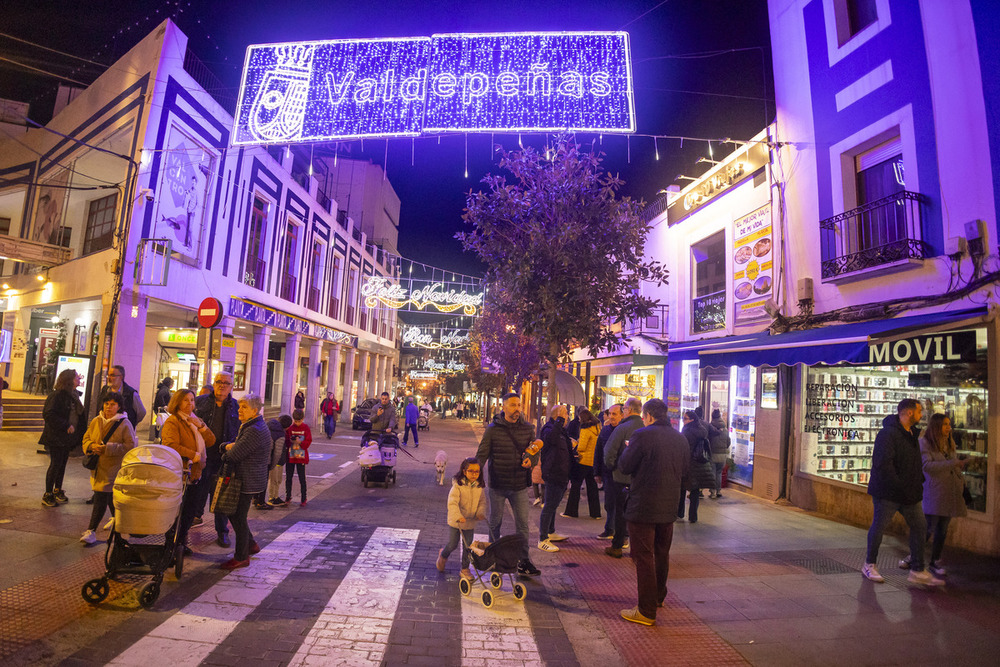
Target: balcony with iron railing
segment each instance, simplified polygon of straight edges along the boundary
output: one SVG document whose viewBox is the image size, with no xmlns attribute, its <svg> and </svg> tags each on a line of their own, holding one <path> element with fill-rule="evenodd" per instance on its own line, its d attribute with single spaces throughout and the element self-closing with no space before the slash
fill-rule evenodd
<svg viewBox="0 0 1000 667">
<path fill-rule="evenodd" d="M 310 287 L 307 296 L 307 308 L 312 311 L 319 312 L 320 298 L 320 289 L 316 287 Z"/>
<path fill-rule="evenodd" d="M 296 276 L 290 273 L 283 273 L 282 275 L 279 296 L 283 299 L 290 302 L 295 302 L 297 291 L 297 280 Z"/>
<path fill-rule="evenodd" d="M 835 280 L 875 269 L 892 270 L 931 256 L 931 249 L 921 238 L 923 215 L 928 202 L 925 196 L 915 192 L 901 191 L 821 221 L 822 274 L 823 280 Z"/>
<path fill-rule="evenodd" d="M 262 258 L 254 256 L 249 256 L 247 261 L 242 282 L 248 286 L 263 290 L 265 286 L 265 281 L 267 270 L 267 262 Z"/>
<path fill-rule="evenodd" d="M 654 307 L 649 316 L 631 320 L 621 323 L 612 323 L 611 330 L 622 334 L 630 338 L 640 335 L 646 335 L 661 338 L 667 338 L 667 325 L 668 305 L 659 305 Z"/>
</svg>

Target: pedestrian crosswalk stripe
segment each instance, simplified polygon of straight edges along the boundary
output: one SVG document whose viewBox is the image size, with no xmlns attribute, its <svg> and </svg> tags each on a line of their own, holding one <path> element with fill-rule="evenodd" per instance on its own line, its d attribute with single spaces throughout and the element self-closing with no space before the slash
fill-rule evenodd
<svg viewBox="0 0 1000 667">
<path fill-rule="evenodd" d="M 301 665 L 380 665 L 384 656 L 397 607 L 401 597 L 419 533 L 419 530 L 378 527 L 332 596 L 289 664 L 294 667 Z"/>
<path fill-rule="evenodd" d="M 277 537 L 252 559 L 250 567 L 233 571 L 197 598 L 116 657 L 110 664 L 121 665 L 146 664 L 154 655 L 156 663 L 179 667 L 198 665 L 262 602 L 268 597 L 296 566 L 312 552 L 336 526 L 336 524 L 298 522 Z"/>
<path fill-rule="evenodd" d="M 524 602 L 515 600 L 506 576 L 502 594 L 489 609 L 483 606 L 481 596 L 484 589 L 476 584 L 469 596 L 462 596 L 462 665 L 479 667 L 485 664 L 502 664 L 513 659 L 519 664 L 543 664 L 531 626 Z M 488 535 L 475 534 L 474 540 L 489 542 Z M 531 596 L 530 584 L 527 598 Z M 484 577 L 488 587 L 488 577 Z"/>
</svg>

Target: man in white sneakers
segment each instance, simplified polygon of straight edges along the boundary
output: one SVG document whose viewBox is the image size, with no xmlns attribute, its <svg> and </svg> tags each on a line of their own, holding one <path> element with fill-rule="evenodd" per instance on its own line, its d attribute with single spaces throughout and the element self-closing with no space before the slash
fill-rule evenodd
<svg viewBox="0 0 1000 667">
<path fill-rule="evenodd" d="M 910 564 L 909 582 L 923 585 L 942 586 L 945 582 L 924 569 L 926 520 L 922 510 L 923 482 L 922 462 L 918 439 L 913 429 L 922 417 L 922 406 L 916 399 L 904 399 L 898 403 L 896 414 L 887 416 L 883 421 L 883 428 L 876 437 L 873 450 L 871 474 L 867 493 L 872 496 L 874 511 L 872 523 L 868 533 L 866 562 L 862 570 L 863 575 L 870 580 L 879 583 L 885 581 L 876 566 L 879 549 L 885 529 L 898 511 L 902 515 L 909 528 Z"/>
</svg>

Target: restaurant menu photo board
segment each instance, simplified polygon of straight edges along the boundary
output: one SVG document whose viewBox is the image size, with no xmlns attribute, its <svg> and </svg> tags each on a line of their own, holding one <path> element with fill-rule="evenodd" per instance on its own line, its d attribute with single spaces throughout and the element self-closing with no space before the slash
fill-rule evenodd
<svg viewBox="0 0 1000 667">
<path fill-rule="evenodd" d="M 734 220 L 733 267 L 733 282 L 736 325 L 763 320 L 769 317 L 764 307 L 773 290 L 774 245 L 773 241 L 770 204 L 766 204 L 749 214 Z"/>
</svg>

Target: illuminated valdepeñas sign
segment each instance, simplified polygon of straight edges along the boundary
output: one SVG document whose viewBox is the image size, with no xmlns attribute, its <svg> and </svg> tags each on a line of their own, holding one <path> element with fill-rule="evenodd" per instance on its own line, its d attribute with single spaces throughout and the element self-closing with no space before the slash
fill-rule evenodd
<svg viewBox="0 0 1000 667">
<path fill-rule="evenodd" d="M 563 32 L 559 33 L 449 34 L 403 39 L 351 40 L 255 45 L 248 47 L 238 103 L 233 143 L 237 145 L 304 142 L 371 137 L 415 136 L 425 132 L 467 132 L 571 130 L 629 133 L 635 130 L 628 34 L 624 32 Z"/>
</svg>

